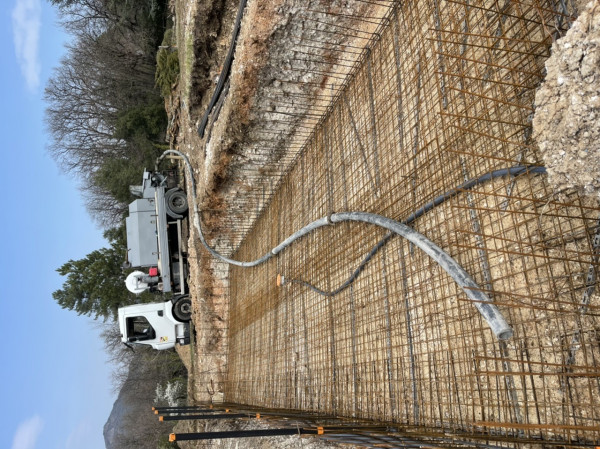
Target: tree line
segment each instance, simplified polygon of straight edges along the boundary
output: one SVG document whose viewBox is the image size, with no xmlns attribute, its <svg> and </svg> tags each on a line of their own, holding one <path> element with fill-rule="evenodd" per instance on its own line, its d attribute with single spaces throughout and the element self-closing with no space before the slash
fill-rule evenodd
<svg viewBox="0 0 600 449">
<path fill-rule="evenodd" d="M 53 297 L 61 307 L 72 310 L 79 314 L 102 319 L 98 325 L 109 359 L 113 365 L 113 387 L 120 392 L 117 404 L 122 415 L 115 423 L 111 418 L 105 427 L 105 439 L 109 447 L 156 447 L 156 438 L 165 428 L 140 423 L 141 407 L 146 410 L 158 383 L 185 376 L 185 369 L 177 355 L 170 351 L 150 351 L 146 348 L 140 348 L 133 352 L 122 344 L 119 327 L 115 320 L 118 308 L 129 303 L 152 300 L 152 294 L 145 293 L 135 298 L 125 287 L 124 281 L 127 273 L 121 268 L 127 252 L 124 218 L 132 198 L 128 185 L 140 184 L 143 167 L 152 167 L 156 158 L 164 148 L 167 119 L 162 95 L 168 95 L 173 76 L 172 69 L 166 80 L 167 88 L 156 87 L 157 79 L 166 79 L 163 73 L 157 73 L 157 51 L 169 26 L 167 0 L 49 0 L 58 10 L 61 24 L 72 38 L 59 65 L 54 71 L 45 89 L 46 121 L 51 140 L 47 149 L 63 171 L 78 178 L 88 211 L 102 228 L 109 247 L 97 249 L 80 260 L 69 260 L 56 270 L 64 279 L 62 287 L 53 293 Z M 178 447 L 167 442 L 163 447 Z"/>
<path fill-rule="evenodd" d="M 61 24 L 72 38 L 59 65 L 54 71 L 45 89 L 46 123 L 51 139 L 47 150 L 63 171 L 78 178 L 87 208 L 93 219 L 106 230 L 105 236 L 110 246 L 94 251 L 81 260 L 70 260 L 57 270 L 65 279 L 63 287 L 52 294 L 61 306 L 95 318 L 114 318 L 118 307 L 134 300 L 124 286 L 125 273 L 120 269 L 127 252 L 123 220 L 132 199 L 128 186 L 139 183 L 143 168 L 153 166 L 156 158 L 164 148 L 167 118 L 160 89 L 156 87 L 157 50 L 169 25 L 167 0 L 49 0 L 58 10 Z"/>
</svg>

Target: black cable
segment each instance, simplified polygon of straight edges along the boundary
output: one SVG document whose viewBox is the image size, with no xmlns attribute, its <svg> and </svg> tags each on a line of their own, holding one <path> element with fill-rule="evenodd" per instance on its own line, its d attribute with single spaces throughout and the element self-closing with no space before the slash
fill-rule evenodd
<svg viewBox="0 0 600 449">
<path fill-rule="evenodd" d="M 199 137 L 203 138 L 210 114 L 212 111 L 220 96 L 226 81 L 229 79 L 232 64 L 242 19 L 247 0 L 240 0 L 236 19 L 228 52 L 216 87 L 207 109 L 204 114 L 198 128 Z"/>
<path fill-rule="evenodd" d="M 518 166 L 510 168 L 491 171 L 477 178 L 467 181 L 459 186 L 437 197 L 414 212 L 400 223 L 405 225 L 409 225 L 426 213 L 447 200 L 466 190 L 469 190 L 478 185 L 490 180 L 507 175 L 514 177 L 527 173 L 533 173 L 546 174 L 546 168 L 541 166 Z M 293 283 L 302 285 L 323 296 L 332 297 L 340 293 L 350 286 L 358 277 L 372 258 L 376 255 L 379 250 L 389 242 L 396 233 L 390 232 L 383 237 L 370 251 L 350 277 L 342 284 L 334 290 L 330 291 L 323 290 L 308 282 L 301 279 L 289 279 L 285 278 L 285 283 Z"/>
</svg>

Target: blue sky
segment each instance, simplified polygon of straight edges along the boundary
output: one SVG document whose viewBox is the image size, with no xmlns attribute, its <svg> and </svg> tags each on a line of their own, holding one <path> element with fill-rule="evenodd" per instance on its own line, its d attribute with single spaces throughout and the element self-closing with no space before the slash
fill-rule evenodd
<svg viewBox="0 0 600 449">
<path fill-rule="evenodd" d="M 51 448 L 56 449 L 104 448 L 102 429 L 115 399 L 110 387 L 110 370 L 93 320 L 62 309 L 52 299 L 51 293 L 62 286 L 62 280 L 55 270 L 67 260 L 81 258 L 91 251 L 106 245 L 101 232 L 87 215 L 75 180 L 61 174 L 46 152 L 48 137 L 45 131 L 43 93 L 45 84 L 64 51 L 65 36 L 60 30 L 52 7 L 43 0 L 10 0 L 0 2 L 3 64 L 0 75 L 3 97 L 0 126 L 4 142 L 2 179 L 4 188 L 0 241 L 0 263 L 4 287 L 1 294 L 0 328 L 4 337 L 2 348 L 0 425 L 4 447 L 15 449 Z"/>
</svg>

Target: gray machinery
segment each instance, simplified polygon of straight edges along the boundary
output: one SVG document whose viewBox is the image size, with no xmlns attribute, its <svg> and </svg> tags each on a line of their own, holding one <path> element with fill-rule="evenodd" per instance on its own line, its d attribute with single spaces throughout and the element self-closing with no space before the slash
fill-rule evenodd
<svg viewBox="0 0 600 449">
<path fill-rule="evenodd" d="M 128 255 L 128 266 L 141 269 L 130 274 L 126 282 L 127 288 L 134 293 L 138 294 L 145 290 L 157 291 L 182 295 L 186 293 L 186 270 L 182 248 L 182 220 L 188 209 L 187 195 L 175 184 L 171 177 L 163 173 L 144 171 L 142 185 L 129 187 L 132 193 L 140 198 L 129 204 L 129 215 L 126 220 Z"/>
</svg>

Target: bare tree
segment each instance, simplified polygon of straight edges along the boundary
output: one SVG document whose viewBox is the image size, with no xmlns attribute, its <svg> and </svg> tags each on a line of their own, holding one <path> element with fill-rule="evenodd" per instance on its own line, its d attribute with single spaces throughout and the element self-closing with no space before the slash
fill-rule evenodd
<svg viewBox="0 0 600 449">
<path fill-rule="evenodd" d="M 128 205 L 118 200 L 112 195 L 104 189 L 95 184 L 92 178 L 87 185 L 81 186 L 81 191 L 84 198 L 84 203 L 87 210 L 99 226 L 105 229 L 117 226 L 123 221 L 123 217 L 126 213 L 128 209 Z"/>
<path fill-rule="evenodd" d="M 46 122 L 52 138 L 48 148 L 50 154 L 64 171 L 79 177 L 82 181 L 82 189 L 89 212 L 102 227 L 114 226 L 126 210 L 126 201 L 123 197 L 115 198 L 115 194 L 105 184 L 98 184 L 96 177 L 99 169 L 116 160 L 129 160 L 143 165 L 154 148 L 148 146 L 144 140 L 125 135 L 119 127 L 129 112 L 141 106 L 161 103 L 160 97 L 154 86 L 155 59 L 151 32 L 141 27 L 136 28 L 131 20 L 122 20 L 112 12 L 100 14 L 103 2 L 98 0 L 56 1 L 69 10 L 70 20 L 77 20 L 78 14 L 89 14 L 88 21 L 98 21 L 99 26 L 78 26 L 76 41 L 67 47 L 67 53 L 49 81 L 45 91 L 45 99 L 47 103 Z M 71 9 L 82 3 L 85 7 L 81 13 Z"/>
<path fill-rule="evenodd" d="M 152 16 L 157 12 L 152 3 L 144 0 L 131 0 L 127 2 L 104 0 L 50 0 L 58 9 L 61 16 L 61 23 L 66 30 L 73 34 L 106 29 L 111 25 L 118 23 L 121 27 L 133 30 L 141 27 L 147 22 L 147 18 Z"/>
<path fill-rule="evenodd" d="M 45 99 L 48 105 L 46 112 L 46 121 L 53 140 L 49 147 L 50 153 L 63 170 L 85 176 L 101 165 L 105 157 L 111 157 L 124 151 L 125 143 L 114 138 L 114 128 L 118 113 L 110 98 L 109 87 L 101 80 L 105 76 L 100 65 L 81 56 L 81 47 L 76 45 L 70 47 L 67 54 L 49 81 L 45 91 Z"/>
<path fill-rule="evenodd" d="M 120 329 L 117 321 L 106 321 L 102 322 L 97 322 L 96 326 L 100 331 L 100 335 L 104 342 L 104 348 L 108 357 L 107 361 L 113 368 L 111 381 L 114 394 L 118 393 L 121 389 L 127 379 L 129 372 L 129 367 L 134 357 L 134 352 L 122 343 Z"/>
</svg>

